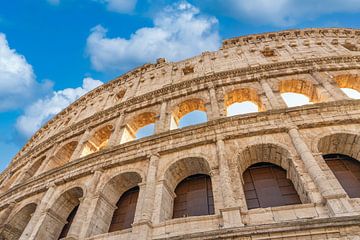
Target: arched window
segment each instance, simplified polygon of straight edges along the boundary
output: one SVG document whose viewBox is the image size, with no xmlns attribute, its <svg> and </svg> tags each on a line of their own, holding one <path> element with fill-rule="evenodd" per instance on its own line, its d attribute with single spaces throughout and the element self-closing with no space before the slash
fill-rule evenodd
<svg viewBox="0 0 360 240">
<path fill-rule="evenodd" d="M 258 163 L 251 166 L 243 173 L 244 186 L 244 190 L 248 209 L 261 208 L 272 207 L 295 204 L 300 204 L 301 202 L 292 182 L 286 178 L 286 171 L 280 167 L 270 163 L 265 163 L 261 162 L 263 163 Z"/>
<path fill-rule="evenodd" d="M 284 80 L 280 82 L 279 89 L 281 95 L 285 102 L 288 107 L 300 106 L 308 104 L 316 103 L 321 101 L 319 94 L 316 88 L 311 82 L 302 80 Z"/>
<path fill-rule="evenodd" d="M 73 210 L 70 213 L 66 220 L 67 222 L 64 226 L 58 239 L 61 239 L 66 237 L 70 229 L 71 225 L 72 224 L 77 212 L 79 205 L 78 205 L 76 206 L 75 206 Z"/>
<path fill-rule="evenodd" d="M 24 230 L 31 219 L 32 214 L 35 212 L 37 205 L 34 203 L 30 203 L 24 207 L 13 216 L 11 218 L 7 224 L 5 226 L 6 230 L 1 232 L 0 235 L 0 239 L 19 239 Z"/>
<path fill-rule="evenodd" d="M 245 88 L 241 89 L 233 90 L 225 95 L 225 105 L 227 108 L 227 116 L 232 116 L 240 114 L 245 114 L 255 112 L 259 112 L 257 111 L 262 110 L 262 105 L 259 97 L 256 91 L 256 90 L 248 88 Z"/>
<path fill-rule="evenodd" d="M 211 178 L 207 175 L 201 174 L 197 174 L 186 178 L 178 184 L 175 190 L 176 196 L 174 200 L 173 214 L 173 218 L 178 218 L 190 216 L 194 216 L 209 215 L 214 214 L 214 203 L 211 182 Z"/>
<path fill-rule="evenodd" d="M 123 143 L 142 138 L 148 136 L 153 135 L 155 131 L 155 128 L 156 114 L 152 112 L 146 112 L 137 116 L 130 121 L 126 126 L 124 130 L 124 132 L 121 139 L 121 143 Z"/>
<path fill-rule="evenodd" d="M 113 125 L 106 125 L 95 132 L 93 135 L 85 144 L 82 151 L 81 156 L 82 157 L 87 155 L 101 150 L 104 149 L 107 145 L 113 129 Z"/>
<path fill-rule="evenodd" d="M 347 74 L 348 75 L 340 75 L 335 78 L 335 80 L 342 91 L 349 97 L 355 99 L 360 99 L 360 76 Z"/>
<path fill-rule="evenodd" d="M 175 129 L 184 127 L 198 124 L 203 123 L 207 121 L 207 118 L 205 104 L 202 99 L 191 99 L 183 102 L 176 107 L 175 108 L 172 113 L 170 130 L 171 129 Z"/>
<path fill-rule="evenodd" d="M 139 187 L 137 186 L 125 192 L 120 198 L 116 204 L 117 208 L 114 212 L 109 230 L 109 232 L 112 232 L 129 228 L 133 227 L 131 226 L 134 221 L 136 206 L 139 193 Z"/>
<path fill-rule="evenodd" d="M 69 162 L 74 151 L 78 143 L 77 141 L 73 141 L 66 144 L 59 149 L 53 157 L 48 163 L 45 169 L 45 171 L 62 166 Z"/>
<path fill-rule="evenodd" d="M 332 171 L 339 182 L 350 198 L 360 198 L 360 162 L 346 155 L 338 154 L 328 154 L 323 156 L 327 164 Z"/>
</svg>

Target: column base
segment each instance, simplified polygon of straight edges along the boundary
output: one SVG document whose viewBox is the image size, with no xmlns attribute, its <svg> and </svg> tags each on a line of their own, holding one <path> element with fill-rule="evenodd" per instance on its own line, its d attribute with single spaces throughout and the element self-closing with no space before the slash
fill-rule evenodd
<svg viewBox="0 0 360 240">
<path fill-rule="evenodd" d="M 244 226 L 241 215 L 240 211 L 240 207 L 236 207 L 232 208 L 220 209 L 221 215 L 222 215 L 223 225 L 224 228 L 228 228 L 239 227 Z"/>
<path fill-rule="evenodd" d="M 151 221 L 146 220 L 142 221 L 141 220 L 136 223 L 132 224 L 132 234 L 131 239 L 134 240 L 142 239 L 144 240 L 151 239 L 152 233 L 152 225 Z"/>
</svg>

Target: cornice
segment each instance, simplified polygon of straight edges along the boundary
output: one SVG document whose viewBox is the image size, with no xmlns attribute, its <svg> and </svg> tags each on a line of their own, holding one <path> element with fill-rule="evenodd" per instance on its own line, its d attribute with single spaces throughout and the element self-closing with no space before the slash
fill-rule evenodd
<svg viewBox="0 0 360 240">
<path fill-rule="evenodd" d="M 226 39 L 224 40 L 222 45 L 222 49 L 226 49 L 235 46 L 242 45 L 246 45 L 250 43 L 258 43 L 271 40 L 269 41 L 289 40 L 300 37 L 303 38 L 307 37 L 311 38 L 322 37 L 343 37 L 360 36 L 360 29 L 346 28 L 309 28 L 305 29 L 293 29 L 281 31 L 273 32 L 267 32 L 258 34 L 254 34 L 243 36 Z"/>
</svg>

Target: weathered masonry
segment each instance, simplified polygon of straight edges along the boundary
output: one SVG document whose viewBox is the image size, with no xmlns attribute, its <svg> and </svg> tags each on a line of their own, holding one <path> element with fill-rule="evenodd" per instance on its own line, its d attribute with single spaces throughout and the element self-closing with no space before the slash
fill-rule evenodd
<svg viewBox="0 0 360 240">
<path fill-rule="evenodd" d="M 253 35 L 225 40 L 217 52 L 205 52 L 198 56 L 175 63 L 160 59 L 154 64 L 146 64 L 90 92 L 62 111 L 38 131 L 14 158 L 9 166 L 0 176 L 0 239 L 43 240 L 72 239 L 272 239 L 360 239 L 360 100 L 353 99 L 344 89 L 360 90 L 360 30 L 348 29 L 305 29 Z M 283 95 L 287 93 L 297 93 L 307 97 L 309 103 L 291 108 Z M 231 113 L 231 106 L 245 102 L 253 104 L 255 111 Z M 194 112 L 202 115 L 202 122 L 186 126 L 182 120 Z M 139 134 L 145 127 L 152 131 L 146 136 Z"/>
</svg>

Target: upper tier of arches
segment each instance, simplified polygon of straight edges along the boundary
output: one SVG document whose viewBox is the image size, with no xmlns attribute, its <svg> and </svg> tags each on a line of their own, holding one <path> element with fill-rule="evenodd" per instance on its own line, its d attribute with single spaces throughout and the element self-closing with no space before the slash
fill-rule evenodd
<svg viewBox="0 0 360 240">
<path fill-rule="evenodd" d="M 87 94 L 53 118 L 36 133 L 19 154 L 17 158 L 41 142 L 45 141 L 49 136 L 53 136 L 60 132 L 64 129 L 83 121 L 101 111 L 135 98 L 154 92 L 185 81 L 200 77 L 207 78 L 214 73 L 220 73 L 237 69 L 245 69 L 260 65 L 285 63 L 289 67 L 289 61 L 293 61 L 312 58 L 319 58 L 333 56 L 341 57 L 345 55 L 349 56 L 359 54 L 356 47 L 359 43 L 354 40 L 359 31 L 352 29 L 306 29 L 302 30 L 294 30 L 246 36 L 227 40 L 224 41 L 224 46 L 216 52 L 204 52 L 199 56 L 174 63 L 168 63 L 161 58 L 154 64 L 147 64 L 131 71 Z M 256 57 L 249 58 L 248 55 L 256 55 Z"/>
<path fill-rule="evenodd" d="M 352 99 L 339 89 L 346 88 L 351 88 L 357 91 L 357 85 L 360 80 L 357 74 L 346 74 L 341 72 L 329 76 L 325 74 L 311 75 L 304 75 L 297 78 L 291 77 L 284 77 L 265 82 L 261 82 L 262 86 L 258 83 L 243 85 L 233 85 L 217 90 L 213 89 L 182 97 L 166 102 L 126 114 L 121 114 L 119 118 L 104 123 L 79 135 L 72 138 L 61 144 L 55 144 L 52 149 L 45 154 L 35 157 L 28 169 L 12 172 L 8 180 L 0 186 L 3 192 L 16 185 L 27 180 L 33 176 L 38 175 L 49 170 L 60 167 L 76 159 L 115 145 L 122 144 L 148 136 L 175 129 L 201 123 L 224 116 L 228 116 L 251 113 L 246 111 L 246 107 L 240 106 L 232 110 L 233 114 L 229 114 L 229 108 L 238 103 L 250 102 L 257 106 L 257 111 L 265 111 L 273 109 L 285 108 L 287 103 L 280 94 L 285 93 L 303 94 L 311 101 L 307 104 L 335 101 L 340 95 L 344 99 Z M 336 96 L 329 87 L 332 83 L 332 89 L 338 91 Z M 214 90 L 216 99 L 211 97 Z M 193 114 L 192 118 L 185 119 Z M 180 124 L 183 119 L 187 120 Z"/>
</svg>

